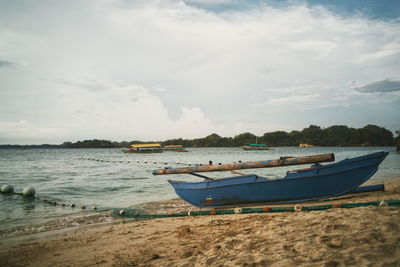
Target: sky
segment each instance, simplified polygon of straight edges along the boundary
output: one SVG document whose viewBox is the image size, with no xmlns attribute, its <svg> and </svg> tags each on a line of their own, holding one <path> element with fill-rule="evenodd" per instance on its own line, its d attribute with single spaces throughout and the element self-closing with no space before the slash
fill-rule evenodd
<svg viewBox="0 0 400 267">
<path fill-rule="evenodd" d="M 356 129 L 372 123 L 393 131 L 400 130 L 400 1 L 342 0 L 335 1 L 321 0 L 296 1 L 258 0 L 243 1 L 235 0 L 126 0 L 14 1 L 0 0 L 0 144 L 58 144 L 88 139 L 160 141 L 175 138 L 202 138 L 214 132 L 222 136 L 234 136 L 247 131 L 260 136 L 266 132 L 301 130 L 312 124 L 322 126 L 345 125 Z"/>
</svg>

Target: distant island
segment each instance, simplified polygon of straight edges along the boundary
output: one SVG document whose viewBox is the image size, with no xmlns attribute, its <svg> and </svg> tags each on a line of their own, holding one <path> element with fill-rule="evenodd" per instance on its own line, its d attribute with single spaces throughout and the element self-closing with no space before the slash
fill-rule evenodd
<svg viewBox="0 0 400 267">
<path fill-rule="evenodd" d="M 288 132 L 282 131 L 268 132 L 261 136 L 257 136 L 248 132 L 237 135 L 233 137 L 222 137 L 214 133 L 206 137 L 197 139 L 184 139 L 180 138 L 163 141 L 124 141 L 120 142 L 94 139 L 75 142 L 65 142 L 59 145 L 44 144 L 42 145 L 0 145 L 0 148 L 118 148 L 127 147 L 132 144 L 147 143 L 160 143 L 163 145 L 182 145 L 186 147 L 237 147 L 247 143 L 262 143 L 272 147 L 287 146 L 298 146 L 301 144 L 307 144 L 310 146 L 321 146 L 332 147 L 337 146 L 341 147 L 350 146 L 396 146 L 400 149 L 400 131 L 396 131 L 397 137 L 394 137 L 392 132 L 382 127 L 374 125 L 368 125 L 362 128 L 352 128 L 342 125 L 336 125 L 324 128 L 315 125 L 311 125 L 301 131 L 294 131 Z"/>
</svg>

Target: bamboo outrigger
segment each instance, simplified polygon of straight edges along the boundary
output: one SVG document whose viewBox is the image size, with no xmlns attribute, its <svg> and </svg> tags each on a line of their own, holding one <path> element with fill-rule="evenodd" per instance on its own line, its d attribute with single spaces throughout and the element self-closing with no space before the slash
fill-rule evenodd
<svg viewBox="0 0 400 267">
<path fill-rule="evenodd" d="M 153 171 L 153 175 L 178 174 L 202 172 L 223 171 L 227 171 L 243 169 L 263 168 L 270 167 L 275 167 L 295 165 L 326 162 L 331 162 L 335 160 L 333 152 L 328 154 L 323 154 L 307 156 L 295 157 L 281 157 L 280 159 L 272 160 L 260 161 L 237 163 L 226 164 L 218 165 L 211 165 L 192 167 L 161 169 Z"/>
</svg>

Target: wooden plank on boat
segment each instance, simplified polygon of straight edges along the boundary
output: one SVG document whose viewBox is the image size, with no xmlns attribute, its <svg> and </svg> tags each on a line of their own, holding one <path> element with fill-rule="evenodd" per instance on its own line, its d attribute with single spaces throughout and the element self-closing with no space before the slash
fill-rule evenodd
<svg viewBox="0 0 400 267">
<path fill-rule="evenodd" d="M 243 169 L 249 169 L 260 168 L 285 166 L 307 164 L 325 162 L 331 162 L 335 160 L 334 153 L 329 153 L 327 154 L 323 154 L 307 156 L 293 157 L 281 157 L 280 159 L 274 160 L 259 161 L 238 163 L 215 165 L 200 166 L 194 167 L 173 168 L 154 170 L 153 175 L 175 174 L 179 174 L 201 172 L 223 171 L 227 171 Z"/>
</svg>

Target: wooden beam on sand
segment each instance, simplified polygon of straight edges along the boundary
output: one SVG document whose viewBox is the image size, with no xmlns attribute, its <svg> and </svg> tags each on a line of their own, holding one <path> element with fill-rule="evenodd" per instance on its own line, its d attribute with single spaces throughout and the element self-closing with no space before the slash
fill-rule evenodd
<svg viewBox="0 0 400 267">
<path fill-rule="evenodd" d="M 307 156 L 293 157 L 281 157 L 280 159 L 274 160 L 259 161 L 238 163 L 225 164 L 219 165 L 210 165 L 193 167 L 173 168 L 158 169 L 153 171 L 153 175 L 176 174 L 180 174 L 202 172 L 223 171 L 227 171 L 243 169 L 265 168 L 270 167 L 277 167 L 295 165 L 307 164 L 325 162 L 331 162 L 335 160 L 333 152 L 328 154 L 323 154 Z"/>
</svg>

